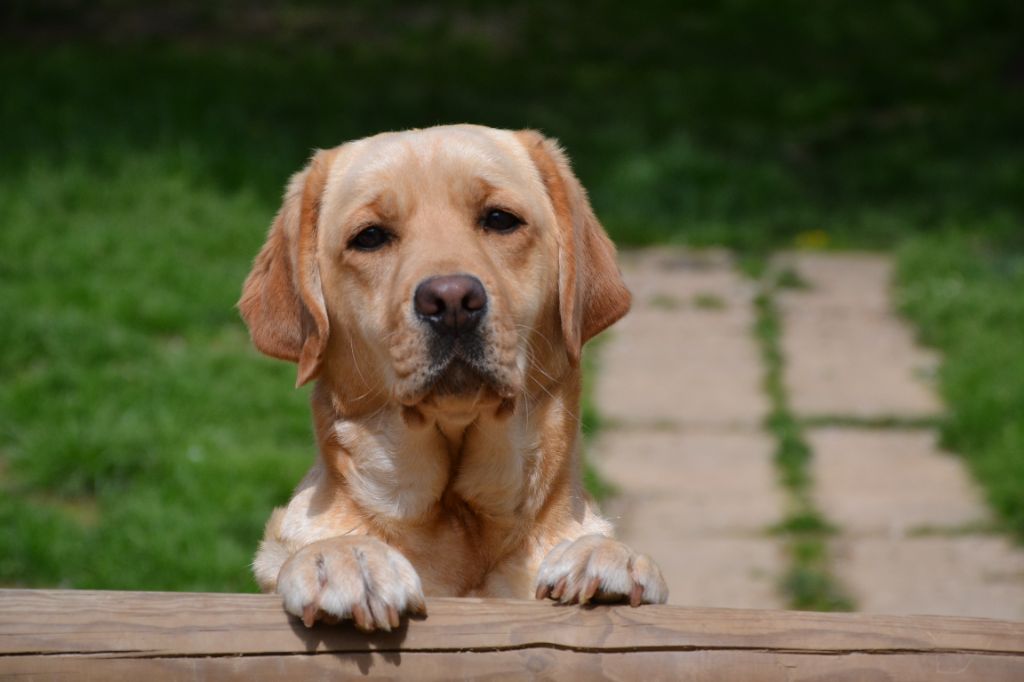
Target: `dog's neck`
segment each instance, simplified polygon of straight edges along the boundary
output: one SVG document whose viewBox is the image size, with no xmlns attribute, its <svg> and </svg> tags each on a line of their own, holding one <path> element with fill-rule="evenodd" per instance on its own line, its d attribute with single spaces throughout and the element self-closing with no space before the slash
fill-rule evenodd
<svg viewBox="0 0 1024 682">
<path fill-rule="evenodd" d="M 324 465 L 342 479 L 349 498 L 341 502 L 354 505 L 362 517 L 370 519 L 384 532 L 398 532 L 403 525 L 446 516 L 455 507 L 494 526 L 505 527 L 533 523 L 559 492 L 581 493 L 570 489 L 580 478 L 573 475 L 578 427 L 579 371 L 571 368 L 563 375 L 521 395 L 514 404 L 508 401 L 446 398 L 410 407 L 389 403 L 366 415 L 348 416 L 328 383 L 321 382 L 313 393 L 312 400 L 317 436 Z"/>
</svg>

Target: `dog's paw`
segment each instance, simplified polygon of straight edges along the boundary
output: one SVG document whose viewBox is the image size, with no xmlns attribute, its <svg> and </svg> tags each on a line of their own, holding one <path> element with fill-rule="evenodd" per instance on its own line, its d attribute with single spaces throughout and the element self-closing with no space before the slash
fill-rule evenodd
<svg viewBox="0 0 1024 682">
<path fill-rule="evenodd" d="M 286 561 L 279 572 L 276 590 L 283 598 L 285 610 L 298 617 L 310 628 L 317 619 L 331 624 L 350 618 L 361 631 L 388 630 L 399 626 L 401 614 L 424 615 L 426 608 L 420 578 L 411 564 L 401 553 L 381 541 L 369 536 L 333 537 L 305 546 Z"/>
<path fill-rule="evenodd" d="M 636 553 L 622 543 L 601 535 L 585 535 L 573 541 L 565 540 L 552 549 L 543 561 L 538 572 L 536 592 L 536 599 L 550 598 L 565 604 L 596 602 L 617 602 L 628 601 L 634 607 L 644 603 L 665 603 L 669 591 L 659 568 L 648 556 Z"/>
</svg>

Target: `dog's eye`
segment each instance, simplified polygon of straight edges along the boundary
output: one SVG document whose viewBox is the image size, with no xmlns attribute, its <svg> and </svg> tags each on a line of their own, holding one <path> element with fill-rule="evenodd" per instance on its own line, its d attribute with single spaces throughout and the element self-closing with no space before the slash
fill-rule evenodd
<svg viewBox="0 0 1024 682">
<path fill-rule="evenodd" d="M 383 227 L 374 225 L 364 229 L 357 234 L 350 240 L 349 245 L 353 248 L 363 251 L 373 251 L 379 249 L 388 243 L 393 240 L 393 235 Z"/>
<path fill-rule="evenodd" d="M 496 232 L 503 233 L 511 232 L 523 225 L 523 221 L 513 214 L 503 210 L 497 209 L 492 209 L 487 212 L 481 220 L 481 224 L 485 229 Z"/>
</svg>

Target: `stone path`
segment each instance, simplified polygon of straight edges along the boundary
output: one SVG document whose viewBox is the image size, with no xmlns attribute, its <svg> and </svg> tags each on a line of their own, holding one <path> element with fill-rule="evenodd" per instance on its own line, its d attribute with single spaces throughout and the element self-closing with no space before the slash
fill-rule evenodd
<svg viewBox="0 0 1024 682">
<path fill-rule="evenodd" d="M 771 439 L 759 428 L 769 405 L 761 389 L 761 370 L 757 347 L 750 333 L 753 322 L 752 285 L 732 269 L 725 253 L 697 255 L 671 251 L 647 251 L 622 257 L 623 272 L 634 294 L 634 307 L 602 348 L 596 400 L 607 425 L 594 446 L 595 458 L 605 476 L 622 490 L 609 511 L 623 539 L 656 557 L 669 583 L 671 603 L 708 606 L 782 608 L 775 586 L 785 564 L 779 544 L 763 530 L 781 518 L 783 497 L 775 482 Z"/>
<path fill-rule="evenodd" d="M 890 261 L 881 256 L 859 254 L 789 254 L 780 259 L 810 285 L 806 290 L 786 290 L 778 295 L 789 402 L 797 416 L 809 420 L 805 435 L 813 450 L 814 503 L 840 531 L 831 545 L 834 572 L 854 598 L 859 611 L 964 615 L 1024 619 L 1024 552 L 990 531 L 991 517 L 959 459 L 940 450 L 926 420 L 942 410 L 930 383 L 938 358 L 916 346 L 909 328 L 892 312 L 889 296 Z M 596 399 L 606 425 L 591 449 L 601 471 L 621 492 L 608 509 L 624 540 L 658 558 L 670 585 L 672 604 L 782 609 L 777 583 L 788 563 L 780 542 L 765 531 L 784 516 L 784 499 L 772 461 L 773 440 L 760 426 L 769 407 L 762 386 L 763 370 L 753 334 L 753 285 L 734 269 L 727 254 L 655 250 L 623 254 L 623 272 L 635 296 L 634 311 L 616 327 L 601 349 Z M 904 428 L 877 428 L 878 423 L 904 424 Z"/>
<path fill-rule="evenodd" d="M 980 491 L 958 457 L 940 450 L 934 429 L 821 427 L 809 430 L 817 506 L 842 530 L 833 546 L 835 572 L 851 592 L 860 611 L 888 613 L 920 613 L 1024 619 L 1024 550 L 1012 547 L 1006 539 L 984 531 L 992 522 Z M 895 423 L 939 414 L 941 407 L 926 378 L 934 374 L 937 358 L 915 346 L 911 329 L 893 314 L 888 296 L 892 268 L 888 259 L 874 254 L 788 255 L 792 267 L 810 284 L 810 290 L 789 292 L 779 297 L 783 318 L 783 345 L 791 371 L 785 376 L 795 410 L 800 417 L 889 418 Z"/>
<path fill-rule="evenodd" d="M 908 326 L 893 314 L 889 300 L 890 262 L 883 256 L 860 254 L 788 254 L 779 259 L 791 268 L 810 286 L 805 290 L 791 290 L 778 297 L 783 329 L 782 349 L 787 361 L 786 383 L 793 412 L 802 417 L 840 416 L 862 418 L 892 417 L 911 418 L 936 415 L 942 410 L 933 389 L 921 379 L 933 375 L 937 364 L 936 356 L 915 345 Z"/>
</svg>

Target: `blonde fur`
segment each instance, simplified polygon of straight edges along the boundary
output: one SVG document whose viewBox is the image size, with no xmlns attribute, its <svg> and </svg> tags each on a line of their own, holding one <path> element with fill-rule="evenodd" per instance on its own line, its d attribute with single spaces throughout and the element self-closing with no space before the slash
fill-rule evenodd
<svg viewBox="0 0 1024 682">
<path fill-rule="evenodd" d="M 273 512 L 253 565 L 261 589 L 281 592 L 287 609 L 307 622 L 350 618 L 366 629 L 393 627 L 397 613 L 422 611 L 424 595 L 526 597 L 533 594 L 580 602 L 595 598 L 664 601 L 667 591 L 654 563 L 611 539 L 611 526 L 596 511 L 582 488 L 578 448 L 581 346 L 628 311 L 630 298 L 615 264 L 615 253 L 559 146 L 533 131 L 510 132 L 474 126 L 447 126 L 374 136 L 316 154 L 306 169 L 295 175 L 243 291 L 239 307 L 261 352 L 298 363 L 297 384 L 316 379 L 311 402 L 320 457 L 285 508 Z M 415 316 L 411 301 L 416 285 L 428 277 L 459 273 L 475 275 L 487 291 L 487 315 L 480 328 L 488 382 L 461 394 L 434 391 L 427 329 Z M 526 224 L 507 235 L 481 230 L 480 216 L 497 207 L 517 214 Z M 370 225 L 386 225 L 394 240 L 376 252 L 352 249 L 351 238 Z"/>
</svg>

